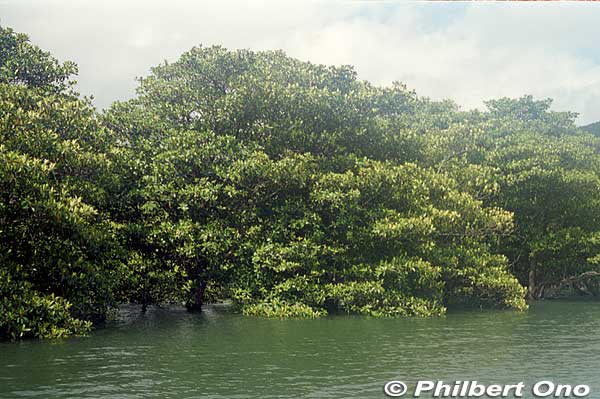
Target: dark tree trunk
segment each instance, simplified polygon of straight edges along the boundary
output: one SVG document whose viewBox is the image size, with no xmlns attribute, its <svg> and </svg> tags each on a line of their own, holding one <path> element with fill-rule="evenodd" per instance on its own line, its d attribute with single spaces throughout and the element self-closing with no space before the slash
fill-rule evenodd
<svg viewBox="0 0 600 399">
<path fill-rule="evenodd" d="M 201 312 L 203 303 L 204 294 L 206 287 L 206 282 L 202 280 L 201 282 L 197 280 L 193 289 L 191 296 L 186 305 L 187 310 L 190 312 Z"/>
<path fill-rule="evenodd" d="M 141 312 L 144 313 L 147 311 L 147 308 L 150 301 L 148 292 L 145 288 L 143 293 L 142 300 L 142 305 Z"/>
<path fill-rule="evenodd" d="M 527 296 L 529 300 L 532 300 L 537 299 L 537 289 L 535 279 L 535 268 L 532 267 L 529 272 L 529 278 L 528 291 Z"/>
</svg>

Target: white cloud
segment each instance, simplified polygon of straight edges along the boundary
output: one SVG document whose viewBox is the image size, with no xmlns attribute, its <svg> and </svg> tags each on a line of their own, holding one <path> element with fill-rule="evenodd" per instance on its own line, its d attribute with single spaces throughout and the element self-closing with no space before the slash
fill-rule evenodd
<svg viewBox="0 0 600 399">
<path fill-rule="evenodd" d="M 61 1 L 6 0 L 0 3 L 1 23 L 30 34 L 34 41 L 64 59 L 72 59 L 80 65 L 80 89 L 84 94 L 96 94 L 96 103 L 103 108 L 115 99 L 131 97 L 136 84 L 134 77 L 147 74 L 149 68 L 165 59 L 174 60 L 184 51 L 197 44 L 221 44 L 230 48 L 281 49 L 298 58 L 321 63 L 355 65 L 360 77 L 382 85 L 397 80 L 405 82 L 420 94 L 436 98 L 451 98 L 467 108 L 481 106 L 483 100 L 504 96 L 520 96 L 524 94 L 554 98 L 556 110 L 573 110 L 581 113 L 580 123 L 600 120 L 600 52 L 594 40 L 600 36 L 600 9 L 592 4 L 521 4 L 461 3 L 450 4 L 419 2 L 401 3 L 385 2 L 187 1 Z"/>
</svg>

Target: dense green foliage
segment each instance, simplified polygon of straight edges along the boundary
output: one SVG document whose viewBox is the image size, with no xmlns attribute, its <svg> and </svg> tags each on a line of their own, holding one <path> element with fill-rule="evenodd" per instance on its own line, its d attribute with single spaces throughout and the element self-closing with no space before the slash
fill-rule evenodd
<svg viewBox="0 0 600 399">
<path fill-rule="evenodd" d="M 40 88 L 47 92 L 58 93 L 63 93 L 72 86 L 74 82 L 69 80 L 72 75 L 77 73 L 77 66 L 71 62 L 60 63 L 48 53 L 29 43 L 28 37 L 24 34 L 16 33 L 12 29 L 0 27 L 0 83 L 26 86 L 32 88 Z"/>
<path fill-rule="evenodd" d="M 109 307 L 116 304 L 113 293 L 120 279 L 117 275 L 122 266 L 120 250 L 113 233 L 114 228 L 100 210 L 109 202 L 109 192 L 102 187 L 111 187 L 110 161 L 107 156 L 110 140 L 108 131 L 102 128 L 94 111 L 88 103 L 71 92 L 65 82 L 73 68 L 69 65 L 61 65 L 48 54 L 29 44 L 23 35 L 18 35 L 8 29 L 2 29 L 0 39 L 3 65 L 0 86 L 0 275 L 1 309 L 0 335 L 12 338 L 31 336 L 46 337 L 85 332 L 91 325 L 89 321 L 103 319 Z"/>
<path fill-rule="evenodd" d="M 597 255 L 600 251 L 600 139 L 577 129 L 574 124 L 575 114 L 549 111 L 550 100 L 536 101 L 527 96 L 517 100 L 502 99 L 488 102 L 489 113 L 481 115 L 469 115 L 469 124 L 439 132 L 432 136 L 431 147 L 439 146 L 444 158 L 444 167 L 449 168 L 457 178 L 484 182 L 483 187 L 469 187 L 472 192 L 486 203 L 514 212 L 515 231 L 503 240 L 501 250 L 511 261 L 511 270 L 529 290 L 529 297 L 540 298 L 547 288 L 557 288 L 567 279 L 591 271 L 597 271 Z M 492 192 L 486 192 L 486 186 L 496 187 Z"/>
<path fill-rule="evenodd" d="M 437 102 L 418 97 L 399 83 L 383 88 L 358 80 L 352 67 L 327 67 L 295 60 L 280 52 L 228 51 L 220 47 L 194 48 L 174 63 L 161 64 L 139 82 L 138 95 L 128 102 L 116 102 L 100 116 L 71 89 L 72 64 L 61 64 L 10 30 L 1 30 L 0 137 L 2 203 L 0 209 L 0 334 L 8 337 L 55 336 L 83 332 L 120 302 L 135 302 L 143 306 L 177 301 L 196 311 L 209 301 L 229 298 L 244 314 L 280 317 L 316 317 L 339 312 L 377 316 L 440 315 L 453 306 L 526 309 L 525 296 L 539 297 L 568 283 L 586 291 L 586 282 L 597 274 L 600 250 L 600 139 L 574 127 L 575 114 L 549 111 L 550 101 L 530 98 L 490 100 L 487 111 L 463 112 L 451 101 Z"/>
</svg>

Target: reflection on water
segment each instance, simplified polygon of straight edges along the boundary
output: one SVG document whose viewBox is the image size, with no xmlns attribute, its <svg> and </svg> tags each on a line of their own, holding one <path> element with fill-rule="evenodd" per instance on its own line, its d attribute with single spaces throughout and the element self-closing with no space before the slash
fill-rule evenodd
<svg viewBox="0 0 600 399">
<path fill-rule="evenodd" d="M 600 398 L 600 302 L 567 302 L 536 303 L 528 312 L 461 312 L 438 318 L 379 319 L 341 316 L 318 320 L 276 320 L 245 317 L 231 313 L 223 306 L 212 307 L 199 316 L 177 309 L 153 309 L 142 315 L 134 308 L 126 308 L 119 314 L 119 320 L 87 337 L 56 341 L 34 341 L 0 344 L 0 398 L 40 397 L 45 398 L 384 398 L 382 387 L 387 380 L 403 380 L 411 387 L 419 380 L 476 380 L 483 383 L 509 384 L 524 381 L 528 387 L 539 380 L 548 379 L 561 383 L 588 384 L 593 389 L 588 398 Z"/>
</svg>

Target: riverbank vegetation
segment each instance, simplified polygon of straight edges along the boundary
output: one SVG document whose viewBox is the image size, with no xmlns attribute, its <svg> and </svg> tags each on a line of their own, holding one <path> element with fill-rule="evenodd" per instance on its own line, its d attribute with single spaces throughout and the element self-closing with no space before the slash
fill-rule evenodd
<svg viewBox="0 0 600 399">
<path fill-rule="evenodd" d="M 435 101 L 420 97 L 398 82 L 383 88 L 358 79 L 351 66 L 330 67 L 299 61 L 279 52 L 229 51 L 220 47 L 195 47 L 175 62 L 158 65 L 140 80 L 136 96 L 99 112 L 74 91 L 75 64 L 60 62 L 10 29 L 0 30 L 0 337 L 52 337 L 84 333 L 121 302 L 133 302 L 143 306 L 178 301 L 194 312 L 207 302 L 228 298 L 244 314 L 277 317 L 316 317 L 340 312 L 377 316 L 438 315 L 455 306 L 526 309 L 526 297 L 541 298 L 566 287 L 579 292 L 595 293 L 600 259 L 600 138 L 575 126 L 575 113 L 550 111 L 551 101 L 531 98 L 489 100 L 486 111 L 464 111 L 451 101 Z"/>
</svg>

